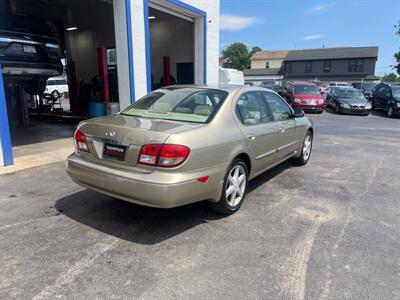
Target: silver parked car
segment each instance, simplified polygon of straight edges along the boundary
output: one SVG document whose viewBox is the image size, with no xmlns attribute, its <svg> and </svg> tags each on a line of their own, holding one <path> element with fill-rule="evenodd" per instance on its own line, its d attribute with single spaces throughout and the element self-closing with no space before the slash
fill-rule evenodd
<svg viewBox="0 0 400 300">
<path fill-rule="evenodd" d="M 166 208 L 174 207 L 202 200 L 208 200 L 213 208 L 222 213 L 229 214 L 239 209 L 245 197 L 248 181 L 267 170 L 288 159 L 292 159 L 296 164 L 303 165 L 307 163 L 311 154 L 313 135 L 312 123 L 301 110 L 294 111 L 276 92 L 260 87 L 230 86 L 173 86 L 157 90 L 145 96 L 117 115 L 89 120 L 80 123 L 75 133 L 76 152 L 69 157 L 67 163 L 67 171 L 74 181 L 83 186 L 108 195 L 143 205 Z"/>
</svg>

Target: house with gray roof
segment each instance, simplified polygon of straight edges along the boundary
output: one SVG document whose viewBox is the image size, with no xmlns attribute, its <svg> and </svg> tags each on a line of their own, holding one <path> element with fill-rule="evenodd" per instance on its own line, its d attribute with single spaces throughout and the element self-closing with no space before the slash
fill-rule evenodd
<svg viewBox="0 0 400 300">
<path fill-rule="evenodd" d="M 263 51 L 255 53 L 251 59 L 251 69 L 244 70 L 245 80 L 260 82 L 266 79 L 308 80 L 331 81 L 347 81 L 376 80 L 375 71 L 375 66 L 378 56 L 378 47 L 372 46 L 368 47 L 344 47 L 324 48 L 293 50 Z M 271 69 L 269 60 L 278 53 L 282 63 L 280 67 L 276 64 Z"/>
<path fill-rule="evenodd" d="M 375 67 L 378 56 L 378 47 L 339 47 L 335 48 L 322 48 L 316 49 L 290 50 L 283 63 L 283 73 L 285 79 L 290 79 L 330 81 L 358 81 L 371 79 L 375 79 Z"/>
</svg>

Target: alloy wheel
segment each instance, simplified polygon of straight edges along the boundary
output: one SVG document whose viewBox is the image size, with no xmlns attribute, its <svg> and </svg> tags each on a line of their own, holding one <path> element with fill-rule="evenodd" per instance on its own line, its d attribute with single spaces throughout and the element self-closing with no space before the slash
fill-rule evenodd
<svg viewBox="0 0 400 300">
<path fill-rule="evenodd" d="M 242 165 L 235 165 L 231 170 L 227 178 L 225 190 L 225 195 L 227 203 L 232 207 L 236 207 L 243 199 L 246 187 L 247 179 L 246 171 Z"/>
<path fill-rule="evenodd" d="M 307 134 L 307 135 L 304 141 L 303 148 L 303 157 L 304 161 L 307 161 L 309 158 L 311 153 L 312 145 L 312 139 L 310 134 Z"/>
</svg>

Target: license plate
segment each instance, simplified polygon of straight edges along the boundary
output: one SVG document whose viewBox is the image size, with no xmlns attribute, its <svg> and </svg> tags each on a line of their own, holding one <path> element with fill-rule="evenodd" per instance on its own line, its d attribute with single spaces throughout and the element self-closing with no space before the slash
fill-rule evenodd
<svg viewBox="0 0 400 300">
<path fill-rule="evenodd" d="M 36 48 L 33 46 L 23 46 L 23 51 L 26 53 L 35 54 L 36 52 Z"/>
<path fill-rule="evenodd" d="M 312 100 L 310 101 L 304 101 L 303 103 L 306 105 L 316 105 L 317 104 L 316 101 Z"/>
<path fill-rule="evenodd" d="M 126 148 L 128 147 L 124 146 L 111 144 L 105 143 L 104 145 L 103 154 L 103 158 L 106 158 L 121 161 L 125 160 Z"/>
</svg>

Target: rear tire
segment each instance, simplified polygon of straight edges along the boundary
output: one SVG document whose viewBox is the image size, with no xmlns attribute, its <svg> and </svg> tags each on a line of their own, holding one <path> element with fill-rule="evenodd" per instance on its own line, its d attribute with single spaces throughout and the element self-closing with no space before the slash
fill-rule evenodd
<svg viewBox="0 0 400 300">
<path fill-rule="evenodd" d="M 224 179 L 223 187 L 220 199 L 217 203 L 209 202 L 209 206 L 214 210 L 222 214 L 229 215 L 235 213 L 241 206 L 245 198 L 247 190 L 248 180 L 248 168 L 245 162 L 241 159 L 235 159 L 229 167 Z"/>
<path fill-rule="evenodd" d="M 309 159 L 311 155 L 312 150 L 313 136 L 312 132 L 309 130 L 306 135 L 303 141 L 301 154 L 300 155 L 298 158 L 294 158 L 292 159 L 293 163 L 297 165 L 302 166 L 308 163 Z"/>
</svg>

